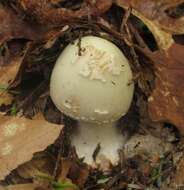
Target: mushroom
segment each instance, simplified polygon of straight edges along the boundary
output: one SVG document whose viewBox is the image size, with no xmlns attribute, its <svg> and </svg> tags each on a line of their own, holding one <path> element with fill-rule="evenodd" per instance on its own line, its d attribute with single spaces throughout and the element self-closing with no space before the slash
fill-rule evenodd
<svg viewBox="0 0 184 190">
<path fill-rule="evenodd" d="M 63 51 L 57 60 L 51 75 L 50 90 L 51 98 L 58 109 L 65 114 L 78 121 L 78 127 L 71 137 L 71 143 L 75 146 L 78 157 L 83 157 L 85 162 L 90 165 L 103 167 L 105 163 L 117 164 L 119 160 L 118 150 L 122 148 L 125 139 L 116 126 L 119 119 L 126 114 L 129 108 L 133 97 L 134 85 L 132 78 L 132 72 L 128 61 L 120 49 L 108 40 L 94 36 L 87 36 L 77 39 L 73 44 L 69 44 Z M 94 160 L 94 152 L 98 146 L 99 144 L 101 146 Z M 79 49 L 79 42 L 81 47 Z"/>
</svg>

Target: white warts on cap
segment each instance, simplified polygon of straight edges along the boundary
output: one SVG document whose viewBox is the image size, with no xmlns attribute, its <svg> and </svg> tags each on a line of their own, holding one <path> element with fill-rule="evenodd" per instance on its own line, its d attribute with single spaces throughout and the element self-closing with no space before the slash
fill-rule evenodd
<svg viewBox="0 0 184 190">
<path fill-rule="evenodd" d="M 105 110 L 95 109 L 94 111 L 95 113 L 105 115 L 109 113 L 109 111 Z"/>
<path fill-rule="evenodd" d="M 97 49 L 95 46 L 91 45 L 87 45 L 83 50 L 81 53 L 81 54 L 74 63 L 79 65 L 80 67 L 79 74 L 83 76 L 84 77 L 89 77 L 90 80 L 101 80 L 102 82 L 106 82 L 107 80 L 105 76 L 106 72 L 110 73 L 113 75 L 119 75 L 122 70 L 122 67 L 118 64 L 116 62 L 114 55 L 112 55 L 108 53 L 103 50 Z"/>
</svg>

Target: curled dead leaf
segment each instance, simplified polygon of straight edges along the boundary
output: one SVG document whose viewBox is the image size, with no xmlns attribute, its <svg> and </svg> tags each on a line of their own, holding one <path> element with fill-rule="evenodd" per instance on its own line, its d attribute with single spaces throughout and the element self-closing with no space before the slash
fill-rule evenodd
<svg viewBox="0 0 184 190">
<path fill-rule="evenodd" d="M 184 46 L 178 44 L 174 44 L 168 49 L 167 53 L 165 52 L 158 51 L 153 54 L 152 57 L 155 63 L 155 73 L 156 77 L 155 82 L 155 87 L 152 94 L 149 98 L 148 103 L 149 112 L 151 117 L 154 121 L 166 121 L 172 123 L 184 134 L 184 90 L 183 92 L 184 86 Z"/>
<path fill-rule="evenodd" d="M 150 50 L 150 54 L 154 63 L 155 81 L 155 86 L 151 96 L 150 96 L 148 101 L 149 113 L 153 121 L 162 121 L 169 122 L 173 124 L 184 134 L 184 98 L 183 100 L 184 95 L 182 89 L 184 89 L 184 77 L 183 73 L 184 65 L 184 58 L 183 54 L 184 50 L 184 46 L 177 44 L 175 44 L 171 34 L 180 34 L 184 33 L 184 22 L 183 17 L 177 19 L 169 17 L 166 12 L 167 9 L 178 5 L 184 2 L 183 0 L 177 0 L 173 1 L 169 0 L 156 1 L 152 0 L 143 0 L 139 1 L 135 0 L 128 1 L 124 0 L 116 0 L 117 4 L 125 9 L 132 8 L 132 13 L 146 24 L 154 36 L 160 49 L 160 52 L 159 50 L 153 53 Z"/>
<path fill-rule="evenodd" d="M 152 0 L 128 0 L 130 1 L 124 0 L 116 0 L 116 2 L 117 4 L 126 8 L 129 7 L 133 8 L 133 9 L 135 13 L 139 13 L 144 17 L 147 19 L 148 19 L 153 22 L 153 24 L 157 26 L 161 29 L 168 32 L 168 33 L 175 34 L 183 34 L 184 32 L 184 16 L 182 15 L 181 17 L 177 18 L 171 17 L 167 14 L 167 10 L 171 8 L 176 7 L 184 3 L 184 0 L 158 0 L 160 1 Z"/>
<path fill-rule="evenodd" d="M 130 1 L 120 0 L 116 0 L 117 5 L 124 8 L 124 9 L 128 9 L 130 6 L 132 9 L 132 14 L 139 18 L 150 30 L 155 38 L 155 39 L 157 42 L 159 48 L 165 50 L 166 50 L 172 45 L 174 41 L 173 41 L 171 33 L 162 29 L 156 22 L 149 17 L 150 11 L 152 14 L 152 6 L 150 6 L 150 8 L 148 5 L 151 5 L 157 1 L 152 2 L 152 0 L 151 0 L 147 2 L 143 2 L 144 0 L 137 2 L 139 1 L 134 0 Z M 147 12 L 149 13 L 147 16 Z"/>
<path fill-rule="evenodd" d="M 0 129 L 1 127 L 0 134 L 0 180 L 4 179 L 11 171 L 21 164 L 31 159 L 34 153 L 44 150 L 48 146 L 53 143 L 58 137 L 63 126 L 50 123 L 43 119 L 43 117 L 39 115 L 35 118 L 33 120 L 27 119 L 23 117 L 16 117 L 4 116 L 0 115 Z"/>
</svg>

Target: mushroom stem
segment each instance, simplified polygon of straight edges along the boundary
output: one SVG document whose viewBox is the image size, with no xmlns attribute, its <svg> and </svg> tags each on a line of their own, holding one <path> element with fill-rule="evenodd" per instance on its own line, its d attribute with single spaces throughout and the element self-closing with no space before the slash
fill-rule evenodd
<svg viewBox="0 0 184 190">
<path fill-rule="evenodd" d="M 84 160 L 86 163 L 95 167 L 100 164 L 100 168 L 101 167 L 103 168 L 102 164 L 106 162 L 107 164 L 107 161 L 114 165 L 118 164 L 119 159 L 119 155 L 118 150 L 122 148 L 124 144 L 125 140 L 125 138 L 121 133 L 117 127 L 116 122 L 112 123 L 102 124 L 91 123 L 87 122 L 79 121 L 77 130 L 74 132 L 71 138 L 71 142 L 74 147 L 75 145 L 76 151 L 77 153 L 80 158 L 84 157 Z M 97 149 L 98 145 L 100 145 L 100 149 L 98 153 L 97 154 L 95 161 L 93 159 L 93 155 L 95 150 Z"/>
</svg>

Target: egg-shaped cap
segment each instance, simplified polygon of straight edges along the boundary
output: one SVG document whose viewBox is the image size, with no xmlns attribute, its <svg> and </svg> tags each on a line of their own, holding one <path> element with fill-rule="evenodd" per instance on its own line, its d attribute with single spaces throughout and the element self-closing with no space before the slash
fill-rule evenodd
<svg viewBox="0 0 184 190">
<path fill-rule="evenodd" d="M 56 106 L 60 111 L 73 118 L 79 120 L 97 123 L 109 123 L 117 120 L 122 116 L 126 114 L 130 106 L 133 97 L 134 85 L 132 79 L 132 72 L 130 68 L 129 62 L 119 48 L 108 40 L 94 36 L 88 36 L 81 38 L 80 44 L 81 48 L 79 53 L 79 38 L 73 44 L 69 44 L 63 51 L 57 60 L 57 61 L 52 72 L 50 84 L 50 94 L 53 101 Z"/>
</svg>

